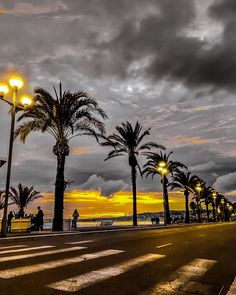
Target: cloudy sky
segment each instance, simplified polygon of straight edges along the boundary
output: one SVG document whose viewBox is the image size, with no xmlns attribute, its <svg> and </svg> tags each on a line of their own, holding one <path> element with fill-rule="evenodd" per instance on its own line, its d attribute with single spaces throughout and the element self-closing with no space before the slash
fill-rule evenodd
<svg viewBox="0 0 236 295">
<path fill-rule="evenodd" d="M 50 91 L 62 81 L 64 89 L 88 91 L 106 111 L 109 117 L 106 123 L 107 134 L 111 133 L 115 125 L 125 120 L 142 122 L 145 128 L 151 127 L 151 139 L 174 151 L 173 158 L 186 164 L 192 172 L 198 175 L 234 201 L 236 200 L 236 82 L 236 0 L 230 0 L 104 0 L 46 0 L 36 1 L 8 0 L 0 2 L 0 32 L 1 40 L 0 71 L 2 81 L 7 73 L 18 72 L 25 76 L 27 81 L 25 91 L 30 92 L 37 86 L 43 87 Z M 84 215 L 114 215 L 131 213 L 130 190 L 130 171 L 126 158 L 103 161 L 108 151 L 99 147 L 93 139 L 79 138 L 71 142 L 71 154 L 66 163 L 66 178 L 75 181 L 66 195 L 66 213 L 73 209 L 74 203 Z M 26 185 L 32 185 L 45 194 L 44 204 L 50 214 L 55 175 L 56 160 L 52 153 L 53 139 L 46 135 L 36 134 L 30 136 L 25 145 L 15 141 L 12 177 L 12 184 L 16 185 L 19 181 Z M 139 212 L 150 210 L 156 211 L 162 209 L 160 181 L 157 177 L 154 181 L 138 179 L 139 201 Z M 8 106 L 2 102 L 0 106 L 0 156 L 7 157 L 9 125 Z M 171 209 L 183 208 L 182 196 L 171 194 Z M 0 169 L 0 185 L 3 189 L 5 185 L 6 166 Z"/>
</svg>

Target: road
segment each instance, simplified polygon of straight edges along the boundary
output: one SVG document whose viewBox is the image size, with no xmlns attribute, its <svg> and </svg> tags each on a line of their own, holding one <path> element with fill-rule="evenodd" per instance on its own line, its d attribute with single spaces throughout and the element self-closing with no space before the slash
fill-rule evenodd
<svg viewBox="0 0 236 295">
<path fill-rule="evenodd" d="M 109 295 L 138 294 L 142 295 L 157 294 L 163 295 L 168 294 L 180 295 L 200 294 L 213 295 L 235 294 L 232 283 L 236 275 L 236 222 L 226 224 L 206 225 L 198 225 L 174 228 L 124 232 L 104 233 L 61 237 L 14 243 L 7 245 L 0 243 L 0 294 L 23 295 L 54 294 Z M 231 285 L 231 292 L 228 291 Z"/>
</svg>

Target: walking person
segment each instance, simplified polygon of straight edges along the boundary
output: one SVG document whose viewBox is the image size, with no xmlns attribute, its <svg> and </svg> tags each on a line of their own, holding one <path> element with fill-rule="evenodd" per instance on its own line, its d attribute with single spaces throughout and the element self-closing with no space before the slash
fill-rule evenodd
<svg viewBox="0 0 236 295">
<path fill-rule="evenodd" d="M 11 223 L 14 216 L 12 211 L 10 211 L 8 215 L 7 224 L 7 232 L 10 233 L 11 231 Z"/>
<path fill-rule="evenodd" d="M 41 229 L 43 232 L 43 222 L 44 224 L 43 219 L 44 214 L 41 208 L 40 207 L 39 205 L 38 208 L 38 212 L 36 218 L 36 224 L 37 230 Z"/>
<path fill-rule="evenodd" d="M 75 209 L 72 216 L 73 217 L 72 222 L 72 228 L 77 228 L 77 223 L 79 215 L 78 211 L 76 210 L 78 209 Z"/>
</svg>

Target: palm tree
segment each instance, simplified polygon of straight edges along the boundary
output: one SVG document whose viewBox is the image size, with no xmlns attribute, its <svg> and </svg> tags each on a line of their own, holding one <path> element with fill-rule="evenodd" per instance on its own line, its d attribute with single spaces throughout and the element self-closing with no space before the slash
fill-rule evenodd
<svg viewBox="0 0 236 295">
<path fill-rule="evenodd" d="M 65 187 L 64 176 L 65 159 L 69 154 L 69 140 L 78 136 L 86 135 L 95 137 L 97 140 L 100 135 L 105 133 L 104 124 L 99 118 L 105 119 L 107 117 L 105 113 L 98 105 L 95 99 L 91 98 L 88 94 L 82 91 L 74 92 L 66 91 L 62 93 L 62 88 L 60 83 L 60 87 L 59 94 L 54 87 L 55 97 L 42 88 L 35 89 L 35 102 L 32 108 L 26 111 L 19 117 L 18 121 L 29 119 L 25 122 L 16 130 L 15 135 L 20 137 L 20 141 L 24 143 L 27 136 L 33 131 L 39 131 L 50 134 L 54 138 L 56 142 L 53 148 L 53 152 L 57 157 L 57 170 L 55 186 L 55 197 L 54 208 L 53 229 L 55 231 L 59 231 L 63 229 L 63 218 L 64 196 L 64 191 Z"/>
<path fill-rule="evenodd" d="M 20 183 L 19 182 L 18 188 L 19 189 L 17 189 L 13 187 L 10 188 L 10 193 L 9 195 L 14 204 L 16 204 L 21 214 L 24 215 L 24 209 L 27 208 L 28 204 L 32 202 L 37 199 L 42 197 L 39 192 L 35 191 L 33 186 L 29 187 L 25 186 L 25 187 Z"/>
<path fill-rule="evenodd" d="M 0 191 L 0 210 L 4 209 L 5 203 L 5 191 Z M 8 207 L 9 206 L 13 204 L 15 203 L 13 201 L 12 203 L 8 203 Z"/>
<path fill-rule="evenodd" d="M 5 192 L 4 191 L 0 191 L 0 209 L 1 211 L 4 207 L 5 201 Z"/>
<path fill-rule="evenodd" d="M 170 174 L 174 175 L 172 174 L 179 168 L 187 168 L 185 165 L 179 162 L 170 160 L 170 156 L 173 152 L 168 153 L 170 154 L 162 153 L 160 150 L 160 153 L 146 152 L 145 154 L 147 157 L 147 163 L 143 166 L 144 170 L 143 169 L 143 174 L 146 174 L 146 177 L 151 174 L 153 178 L 155 174 L 156 175 L 161 175 L 161 179 L 163 190 L 164 213 L 165 215 L 165 224 L 170 224 L 171 219 L 170 218 L 169 202 L 168 197 L 168 193 L 167 186 L 168 182 L 167 175 Z"/>
<path fill-rule="evenodd" d="M 170 184 L 170 190 L 177 189 L 183 190 L 185 199 L 185 212 L 186 210 L 185 219 L 185 223 L 189 223 L 190 222 L 189 213 L 189 195 L 190 193 L 194 193 L 193 188 L 196 184 L 199 178 L 195 175 L 190 175 L 192 174 L 188 171 L 182 171 L 177 169 L 177 170 L 172 177 L 172 180 Z"/>
<path fill-rule="evenodd" d="M 206 186 L 206 183 L 202 182 L 202 193 L 201 195 L 203 199 L 203 203 L 204 202 L 206 207 L 207 217 L 208 222 L 210 221 L 209 214 L 209 205 L 212 201 L 212 198 L 211 197 L 213 192 L 215 191 L 213 187 L 209 186 Z"/>
<path fill-rule="evenodd" d="M 130 122 L 122 122 L 120 126 L 116 126 L 117 133 L 113 133 L 113 134 L 107 137 L 103 137 L 104 141 L 100 143 L 103 146 L 108 146 L 113 148 L 108 154 L 106 160 L 119 156 L 128 155 L 129 166 L 131 167 L 131 174 L 133 194 L 133 226 L 137 226 L 137 211 L 136 190 L 136 186 L 137 166 L 142 176 L 142 174 L 137 158 L 139 154 L 143 154 L 145 151 L 149 150 L 154 147 L 154 148 L 165 149 L 162 145 L 159 145 L 153 142 L 149 142 L 143 143 L 143 139 L 150 134 L 150 128 L 143 131 L 143 127 L 138 121 L 133 128 Z"/>
</svg>

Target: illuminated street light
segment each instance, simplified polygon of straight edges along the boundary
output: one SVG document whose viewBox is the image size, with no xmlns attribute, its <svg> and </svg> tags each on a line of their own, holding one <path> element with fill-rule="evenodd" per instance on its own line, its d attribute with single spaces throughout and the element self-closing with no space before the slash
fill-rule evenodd
<svg viewBox="0 0 236 295">
<path fill-rule="evenodd" d="M 159 172 L 163 175 L 167 175 L 169 171 L 168 170 L 166 167 L 166 163 L 163 161 L 162 161 L 158 163 L 157 170 Z"/>
<path fill-rule="evenodd" d="M 31 97 L 27 96 L 23 96 L 21 99 L 21 102 L 23 106 L 27 107 L 31 105 L 32 104 L 32 100 Z"/>
<path fill-rule="evenodd" d="M 216 223 L 216 211 L 215 213 L 216 201 L 217 193 L 215 192 L 212 193 L 213 200 L 212 204 L 213 212 L 213 218 Z"/>
<path fill-rule="evenodd" d="M 12 156 L 13 146 L 14 136 L 15 118 L 16 110 L 21 109 L 26 109 L 31 103 L 31 99 L 28 97 L 24 97 L 22 101 L 23 107 L 22 106 L 17 104 L 17 91 L 21 88 L 23 87 L 24 83 L 22 79 L 23 78 L 18 77 L 14 76 L 16 77 L 12 77 L 9 81 L 9 85 L 13 88 L 13 95 L 12 102 L 9 101 L 4 99 L 5 94 L 8 92 L 8 87 L 5 85 L 0 86 L 0 98 L 11 106 L 11 126 L 10 131 L 9 148 L 7 165 L 7 174 L 6 183 L 5 196 L 4 209 L 2 222 L 1 233 L 1 237 L 6 237 L 7 233 L 7 216 L 8 204 L 9 192 L 10 184 L 11 172 Z"/>
<path fill-rule="evenodd" d="M 163 168 L 161 172 L 163 175 L 167 175 L 168 173 L 168 169 L 167 168 Z"/>
<path fill-rule="evenodd" d="M 157 165 L 160 167 L 165 167 L 166 165 L 167 164 L 163 161 L 162 161 Z"/>
<path fill-rule="evenodd" d="M 212 195 L 214 199 L 215 200 L 217 196 L 217 193 L 215 192 L 213 192 Z"/>
<path fill-rule="evenodd" d="M 23 87 L 24 83 L 22 79 L 23 78 L 18 77 L 14 77 L 10 79 L 9 82 L 10 86 L 14 89 L 18 89 L 17 90 Z"/>
<path fill-rule="evenodd" d="M 6 96 L 4 95 L 7 94 L 9 91 L 9 89 L 7 85 L 5 84 L 0 84 L 0 96 L 2 97 Z"/>
<path fill-rule="evenodd" d="M 202 188 L 200 184 L 198 183 L 195 188 L 199 193 L 202 191 Z"/>
<path fill-rule="evenodd" d="M 222 221 L 225 221 L 225 198 L 224 200 L 222 197 L 221 202 L 223 208 L 223 212 Z"/>
</svg>

